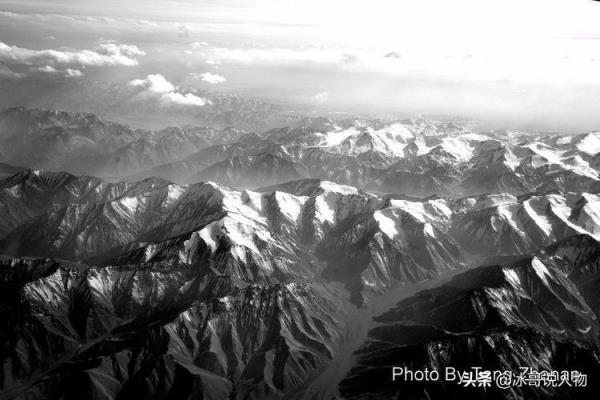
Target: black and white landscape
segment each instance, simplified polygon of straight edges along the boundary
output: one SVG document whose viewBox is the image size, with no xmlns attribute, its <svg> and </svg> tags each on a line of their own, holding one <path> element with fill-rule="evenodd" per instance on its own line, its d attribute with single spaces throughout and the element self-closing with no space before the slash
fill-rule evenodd
<svg viewBox="0 0 600 400">
<path fill-rule="evenodd" d="M 381 17 L 382 24 L 396 24 L 386 11 L 422 18 L 426 10 L 407 2 L 364 5 L 309 2 L 284 13 L 275 3 L 209 1 L 205 4 L 152 1 L 147 3 L 79 2 L 0 1 L 0 371 L 0 399 L 174 399 L 256 400 L 267 399 L 598 399 L 600 387 L 600 82 L 589 73 L 600 32 L 587 16 L 600 17 L 600 8 L 592 2 L 553 2 L 537 35 L 526 37 L 526 25 L 517 18 L 506 40 L 523 59 L 521 67 L 486 69 L 488 60 L 507 56 L 502 52 L 465 53 L 445 46 L 442 37 L 423 59 L 389 39 L 375 50 L 293 42 L 314 40 L 316 33 L 339 39 L 312 19 L 311 12 L 347 10 L 349 21 Z M 584 386 L 567 379 L 553 382 L 466 385 L 444 379 L 417 382 L 393 378 L 394 366 L 416 371 L 458 370 L 576 372 L 586 376 Z M 497 14 L 543 15 L 539 8 L 510 1 L 492 14 L 465 0 L 452 7 L 456 21 L 433 18 L 451 39 L 470 49 L 482 38 L 496 38 Z M 480 36 L 464 36 L 467 9 L 479 13 Z M 566 10 L 584 19 L 554 31 Z M 534 56 L 523 39 L 563 45 L 560 49 L 541 46 Z M 541 53 L 548 68 L 530 76 L 527 61 L 538 62 Z M 332 28 L 348 41 L 354 28 L 338 21 Z M 426 31 L 407 18 L 406 22 L 426 44 Z M 366 79 L 352 88 L 348 79 Z M 377 34 L 377 22 L 364 23 Z"/>
</svg>

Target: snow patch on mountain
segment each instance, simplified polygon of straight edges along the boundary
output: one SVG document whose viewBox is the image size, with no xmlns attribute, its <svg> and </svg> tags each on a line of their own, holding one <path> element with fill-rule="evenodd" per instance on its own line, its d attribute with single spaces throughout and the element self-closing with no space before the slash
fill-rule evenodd
<svg viewBox="0 0 600 400">
<path fill-rule="evenodd" d="M 502 270 L 505 278 L 508 283 L 514 288 L 516 289 L 520 289 L 521 287 L 521 282 L 519 276 L 513 268 L 503 268 Z"/>
<path fill-rule="evenodd" d="M 500 194 L 492 194 L 483 196 L 471 197 L 466 198 L 459 200 L 459 204 L 460 203 L 464 204 L 464 208 L 462 207 L 459 209 L 466 210 L 478 210 L 505 205 L 517 202 L 516 196 L 510 194 L 502 193 Z"/>
<path fill-rule="evenodd" d="M 210 249 L 213 255 L 216 251 L 218 246 L 219 236 L 221 232 L 222 221 L 216 221 L 209 224 L 199 231 L 198 230 L 198 235 L 205 243 Z"/>
<path fill-rule="evenodd" d="M 576 147 L 581 151 L 589 155 L 595 155 L 600 153 L 600 131 L 598 132 L 592 132 L 587 134 L 577 143 Z"/>
<path fill-rule="evenodd" d="M 572 211 L 571 206 L 567 203 L 573 200 L 573 194 L 568 194 L 564 197 L 556 194 L 552 194 L 547 196 L 549 201 L 552 212 L 559 218 L 567 225 L 579 233 L 588 233 L 600 241 L 600 236 L 592 234 L 591 232 L 587 232 L 586 230 L 572 222 L 570 218 Z"/>
<path fill-rule="evenodd" d="M 336 209 L 336 204 L 339 197 L 337 193 L 330 192 L 319 195 L 315 200 L 315 205 L 316 215 L 317 219 L 321 222 L 328 222 L 332 224 L 335 223 Z"/>
<path fill-rule="evenodd" d="M 388 209 L 378 210 L 374 212 L 373 217 L 378 224 L 380 231 L 386 235 L 391 239 L 395 239 L 398 234 L 400 233 L 401 229 L 398 213 L 398 210 L 387 208 Z"/>
<path fill-rule="evenodd" d="M 393 123 L 381 129 L 372 131 L 373 134 L 379 136 L 384 136 L 390 139 L 395 140 L 399 142 L 407 142 L 415 137 L 414 133 L 409 130 L 406 126 L 400 123 Z"/>
<path fill-rule="evenodd" d="M 548 282 L 548 278 L 552 278 L 547 268 L 538 257 L 534 257 L 531 262 L 531 265 L 538 276 L 547 286 Z"/>
<path fill-rule="evenodd" d="M 519 165 L 520 164 L 520 160 L 507 146 L 501 156 L 501 157 L 503 164 L 507 166 L 509 168 L 514 171 Z"/>
<path fill-rule="evenodd" d="M 573 140 L 573 136 L 563 136 L 556 140 L 556 144 L 561 145 L 566 145 L 572 143 Z"/>
<path fill-rule="evenodd" d="M 472 157 L 477 144 L 489 139 L 488 137 L 481 135 L 469 133 L 471 134 L 464 134 L 453 137 L 447 137 L 443 138 L 439 146 L 445 151 L 452 155 L 460 162 L 464 162 L 469 161 Z"/>
<path fill-rule="evenodd" d="M 448 206 L 445 199 L 437 199 L 420 202 L 403 200 L 390 200 L 391 207 L 395 207 L 404 211 L 412 216 L 420 222 L 424 223 L 427 222 L 439 223 L 448 221 L 451 217 L 453 212 Z"/>
<path fill-rule="evenodd" d="M 359 193 L 358 189 L 352 186 L 344 185 L 328 181 L 321 181 L 320 186 L 324 191 L 329 192 L 333 192 L 338 193 L 344 195 L 354 195 Z"/>
<path fill-rule="evenodd" d="M 122 199 L 121 199 L 120 203 L 132 214 L 136 212 L 139 202 L 138 198 L 134 197 L 126 197 Z"/>
<path fill-rule="evenodd" d="M 579 216 L 577 223 L 590 234 L 600 236 L 600 196 L 595 194 L 583 193 L 582 197 L 586 204 L 582 207 L 582 211 Z"/>
<path fill-rule="evenodd" d="M 532 159 L 532 166 L 535 168 L 539 168 L 545 165 L 554 165 L 559 166 L 564 169 L 572 171 L 579 175 L 589 177 L 593 179 L 598 179 L 598 174 L 581 156 L 577 154 L 567 157 L 564 155 L 569 152 L 566 150 L 558 150 L 544 143 L 536 142 L 524 146 L 540 157 Z"/>
<path fill-rule="evenodd" d="M 184 186 L 173 184 L 169 184 L 168 187 L 167 198 L 165 204 L 167 206 L 169 206 L 176 202 L 185 192 L 187 188 L 187 186 L 183 185 Z"/>
<path fill-rule="evenodd" d="M 577 154 L 564 159 L 562 166 L 577 173 L 582 176 L 586 176 L 595 179 L 600 179 L 600 176 L 596 170 L 590 166 L 590 164 L 581 157 L 581 156 Z"/>
<path fill-rule="evenodd" d="M 280 210 L 288 219 L 294 222 L 298 221 L 301 215 L 303 207 L 308 199 L 308 196 L 295 196 L 285 192 L 275 191 L 274 195 Z"/>
<path fill-rule="evenodd" d="M 321 138 L 321 142 L 317 144 L 318 147 L 322 147 L 329 148 L 334 147 L 339 145 L 349 138 L 360 134 L 360 131 L 355 127 L 350 127 L 352 128 L 341 130 L 336 129 L 336 130 L 324 133 L 316 133 Z"/>
<path fill-rule="evenodd" d="M 538 142 L 534 142 L 524 146 L 529 149 L 533 152 L 545 158 L 551 164 L 562 164 L 562 156 L 564 152 L 553 148 L 547 144 Z"/>
<path fill-rule="evenodd" d="M 410 141 L 414 141 L 415 137 L 414 133 L 401 123 L 394 123 L 378 129 L 356 120 L 354 126 L 344 129 L 337 127 L 332 131 L 316 134 L 321 141 L 315 145 L 328 151 L 338 153 L 352 155 L 373 151 L 389 157 L 402 157 L 404 148 Z"/>
<path fill-rule="evenodd" d="M 498 232 L 501 231 L 502 225 L 503 223 L 507 223 L 514 231 L 519 232 L 523 236 L 525 236 L 518 225 L 517 220 L 518 222 L 517 214 L 519 210 L 520 206 L 519 204 L 506 204 L 496 208 L 497 214 L 493 216 L 491 221 L 493 229 Z"/>
<path fill-rule="evenodd" d="M 550 237 L 552 234 L 552 226 L 546 213 L 546 207 L 547 203 L 544 198 L 534 197 L 530 199 L 523 202 L 524 209 L 527 214 L 536 224 L 544 233 L 546 236 Z"/>
<path fill-rule="evenodd" d="M 267 223 L 266 216 L 264 210 L 264 203 L 262 194 L 260 193 L 244 190 L 242 192 L 222 189 L 223 197 L 222 203 L 225 210 L 229 212 L 243 217 L 243 218 L 263 225 Z"/>
</svg>

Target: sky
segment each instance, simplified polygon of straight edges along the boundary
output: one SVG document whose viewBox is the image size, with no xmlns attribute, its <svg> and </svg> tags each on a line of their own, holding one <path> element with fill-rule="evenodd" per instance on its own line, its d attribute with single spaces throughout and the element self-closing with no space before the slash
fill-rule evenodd
<svg viewBox="0 0 600 400">
<path fill-rule="evenodd" d="M 67 0 L 51 1 L 0 1 L 0 80 L 11 81 L 12 88 L 27 87 L 27 97 L 16 90 L 14 102 L 33 97 L 36 86 L 45 91 L 44 81 L 78 81 L 82 91 L 91 90 L 88 81 L 125 85 L 137 91 L 136 100 L 152 99 L 170 107 L 203 107 L 207 103 L 197 90 L 231 92 L 329 112 L 368 113 L 375 115 L 453 114 L 537 129 L 586 131 L 600 128 L 600 2 L 588 0 L 455 0 L 451 2 L 440 0 L 303 0 L 113 1 Z"/>
</svg>

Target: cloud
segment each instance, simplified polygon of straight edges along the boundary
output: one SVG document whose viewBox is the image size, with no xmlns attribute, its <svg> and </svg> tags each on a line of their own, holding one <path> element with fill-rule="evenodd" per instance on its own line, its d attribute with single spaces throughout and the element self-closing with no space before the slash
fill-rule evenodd
<svg viewBox="0 0 600 400">
<path fill-rule="evenodd" d="M 128 57 L 143 56 L 147 54 L 135 45 L 123 44 L 109 43 L 105 43 L 98 46 L 97 50 L 100 54 L 111 55 L 113 56 L 118 55 L 124 55 Z"/>
<path fill-rule="evenodd" d="M 2 16 L 10 18 L 16 18 L 20 15 L 19 14 L 7 11 L 0 11 L 0 16 Z"/>
<path fill-rule="evenodd" d="M 600 77 L 597 60 L 590 58 L 590 54 L 596 54 L 600 48 L 600 40 L 580 40 L 574 45 L 572 38 L 555 42 L 560 44 L 561 52 L 557 52 L 553 41 L 539 40 L 528 44 L 533 47 L 511 48 L 462 52 L 458 51 L 449 53 L 427 51 L 422 48 L 402 47 L 392 51 L 378 49 L 335 47 L 322 46 L 318 47 L 208 47 L 197 52 L 208 63 L 249 67 L 286 68 L 300 68 L 307 73 L 311 70 L 322 72 L 368 74 L 372 77 L 402 79 L 414 81 L 428 79 L 453 83 L 492 82 L 500 85 L 509 82 L 555 86 L 558 82 L 563 87 L 570 85 L 600 85 Z M 531 48 L 537 48 L 534 56 Z"/>
<path fill-rule="evenodd" d="M 166 93 L 174 91 L 175 89 L 174 85 L 173 85 L 160 74 L 152 74 L 143 79 L 136 79 L 131 81 L 130 84 L 131 86 L 142 87 L 148 91 L 154 93 Z"/>
<path fill-rule="evenodd" d="M 190 74 L 193 80 L 200 80 L 204 82 L 206 82 L 210 84 L 218 84 L 226 82 L 226 78 L 220 75 L 211 73 L 210 72 L 206 72 L 202 73 L 194 73 Z"/>
<path fill-rule="evenodd" d="M 248 47 L 244 48 L 212 47 L 206 47 L 197 51 L 205 62 L 211 64 L 235 64 L 247 66 L 273 67 L 316 68 L 328 67 L 343 70 L 373 70 L 388 66 L 397 68 L 402 59 L 401 53 L 391 52 L 384 53 L 378 50 L 358 49 L 334 47 Z"/>
<path fill-rule="evenodd" d="M 140 20 L 131 20 L 138 25 L 148 27 L 154 28 L 160 26 L 155 22 L 149 20 L 144 19 Z"/>
<path fill-rule="evenodd" d="M 47 65 L 38 68 L 38 71 L 48 73 L 57 73 L 58 71 L 57 69 L 51 66 Z"/>
<path fill-rule="evenodd" d="M 76 77 L 82 77 L 83 75 L 82 71 L 75 69 L 67 68 L 65 71 L 66 76 L 69 77 L 75 78 Z"/>
<path fill-rule="evenodd" d="M 203 106 L 210 103 L 207 99 L 199 97 L 195 95 L 190 93 L 184 94 L 177 92 L 171 92 L 162 94 L 161 99 L 162 102 L 168 104 L 172 104 L 194 106 Z"/>
<path fill-rule="evenodd" d="M 161 105 L 166 106 L 176 105 L 187 106 L 204 106 L 211 103 L 209 100 L 195 95 L 191 93 L 183 93 L 177 90 L 175 86 L 160 74 L 152 74 L 143 79 L 136 79 L 129 82 L 130 86 L 144 88 L 139 94 L 140 97 L 157 99 Z"/>
<path fill-rule="evenodd" d="M 327 102 L 329 98 L 329 93 L 327 92 L 320 92 L 311 97 L 313 101 L 318 104 L 323 104 Z"/>
<path fill-rule="evenodd" d="M 81 77 L 84 75 L 82 71 L 75 69 L 68 68 L 64 70 L 59 70 L 49 65 L 46 65 L 38 68 L 37 71 L 50 74 L 57 74 L 55 75 L 61 74 L 66 77 L 71 78 Z"/>
<path fill-rule="evenodd" d="M 53 67 L 59 65 L 82 67 L 91 66 L 134 66 L 138 65 L 138 60 L 133 57 L 145 55 L 145 53 L 134 45 L 107 43 L 101 44 L 94 50 L 80 50 L 76 51 L 47 49 L 37 50 L 8 45 L 0 41 L 0 62 L 7 64 L 31 66 L 49 66 Z"/>
</svg>

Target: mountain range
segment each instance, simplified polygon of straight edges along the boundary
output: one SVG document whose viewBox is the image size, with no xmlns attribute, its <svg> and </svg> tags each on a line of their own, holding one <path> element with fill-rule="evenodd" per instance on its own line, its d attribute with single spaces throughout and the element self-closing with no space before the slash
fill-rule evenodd
<svg viewBox="0 0 600 400">
<path fill-rule="evenodd" d="M 18 107 L 0 113 L 0 360 L 0 399 L 131 399 L 377 399 L 400 398 L 570 399 L 597 398 L 600 367 L 600 131 L 564 136 L 507 130 L 474 132 L 468 123 L 416 119 L 396 121 L 316 118 L 297 119 L 291 126 L 255 132 L 238 129 L 188 126 L 153 131 L 128 127 L 96 116 Z M 414 370 L 479 367 L 490 370 L 576 370 L 588 375 L 587 387 L 514 386 L 507 389 L 465 387 L 452 383 L 405 384 L 391 380 L 392 366 L 406 366 Z"/>
<path fill-rule="evenodd" d="M 369 191 L 424 197 L 434 195 L 454 197 L 488 193 L 522 194 L 557 191 L 594 192 L 598 190 L 600 132 L 572 135 L 546 135 L 509 131 L 471 132 L 466 123 L 443 123 L 422 119 L 387 122 L 350 119 L 337 121 L 326 118 L 305 118 L 296 122 L 294 126 L 255 133 L 229 128 L 220 129 L 195 127 L 169 128 L 158 131 L 145 131 L 106 121 L 91 114 L 74 114 L 14 107 L 0 114 L 0 145 L 11 152 L 1 155 L 0 162 L 10 165 L 22 165 L 41 169 L 102 177 L 109 180 L 140 180 L 150 177 L 158 177 L 180 183 L 190 183 L 213 180 L 227 185 L 252 189 L 299 179 L 321 179 L 354 186 Z"/>
</svg>

